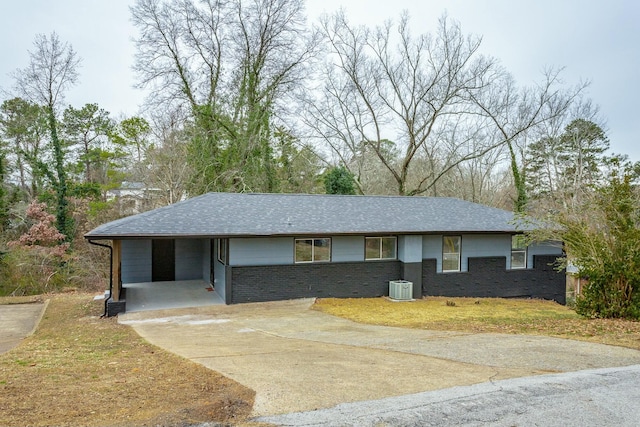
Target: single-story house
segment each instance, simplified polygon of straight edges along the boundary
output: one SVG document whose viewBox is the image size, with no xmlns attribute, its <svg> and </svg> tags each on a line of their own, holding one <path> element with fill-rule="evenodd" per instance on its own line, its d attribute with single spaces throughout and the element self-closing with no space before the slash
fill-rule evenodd
<svg viewBox="0 0 640 427">
<path fill-rule="evenodd" d="M 548 242 L 526 245 L 521 233 L 531 223 L 518 225 L 517 217 L 511 212 L 452 198 L 428 197 L 314 195 L 302 194 L 252 194 L 210 193 L 198 197 L 101 225 L 84 236 L 91 242 L 112 248 L 112 290 L 105 309 L 109 316 L 126 310 L 126 287 L 132 283 L 201 279 L 206 281 L 226 304 L 314 297 L 374 297 L 388 295 L 390 281 L 406 280 L 412 283 L 412 296 L 521 297 L 543 298 L 565 303 L 565 275 L 554 268 L 555 259 L 562 254 L 562 246 Z M 110 245 L 98 241 L 111 240 Z"/>
</svg>

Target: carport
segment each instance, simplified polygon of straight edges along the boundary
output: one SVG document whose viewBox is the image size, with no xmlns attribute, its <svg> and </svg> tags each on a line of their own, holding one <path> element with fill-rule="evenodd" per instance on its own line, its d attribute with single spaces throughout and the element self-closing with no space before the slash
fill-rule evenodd
<svg viewBox="0 0 640 427">
<path fill-rule="evenodd" d="M 214 245 L 219 239 L 207 238 L 194 238 L 174 239 L 166 237 L 161 239 L 112 239 L 111 245 L 97 242 L 104 239 L 88 239 L 89 243 L 109 249 L 110 253 L 110 275 L 104 316 L 113 316 L 126 311 L 142 311 L 164 309 L 197 307 L 209 305 L 225 304 L 225 291 L 224 270 L 214 272 L 212 256 L 216 256 Z"/>
<path fill-rule="evenodd" d="M 224 301 L 216 292 L 211 285 L 203 280 L 181 280 L 177 281 L 151 282 L 131 283 L 123 284 L 123 288 L 125 296 L 127 312 L 135 312 L 152 310 L 197 307 L 213 305 L 224 305 Z"/>
</svg>

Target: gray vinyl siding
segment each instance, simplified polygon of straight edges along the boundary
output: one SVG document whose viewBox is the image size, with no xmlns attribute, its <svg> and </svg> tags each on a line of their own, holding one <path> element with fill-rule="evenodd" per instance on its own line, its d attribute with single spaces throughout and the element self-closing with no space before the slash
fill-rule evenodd
<svg viewBox="0 0 640 427">
<path fill-rule="evenodd" d="M 332 262 L 343 262 L 364 261 L 365 255 L 365 243 L 364 236 L 338 236 L 332 238 Z"/>
<path fill-rule="evenodd" d="M 177 239 L 175 242 L 175 280 L 193 280 L 202 278 L 202 241 L 199 239 Z"/>
<path fill-rule="evenodd" d="M 211 281 L 210 275 L 211 267 L 211 245 L 212 239 L 204 239 L 201 241 L 202 247 L 202 278 L 205 282 L 210 283 Z"/>
<path fill-rule="evenodd" d="M 226 270 L 224 265 L 218 261 L 218 239 L 215 239 L 213 249 L 214 253 L 212 259 L 213 264 L 214 262 L 214 289 L 217 294 L 221 297 L 223 301 L 227 301 L 226 296 L 226 285 L 225 287 L 226 279 Z"/>
<path fill-rule="evenodd" d="M 253 266 L 294 264 L 294 239 L 290 237 L 280 237 L 272 238 L 266 237 L 264 238 L 233 238 L 229 239 L 229 264 L 233 266 Z"/>
<path fill-rule="evenodd" d="M 461 271 L 468 271 L 468 259 L 480 257 L 506 257 L 507 261 L 507 269 L 510 268 L 511 244 L 511 234 L 475 234 L 473 235 L 462 235 L 461 246 Z"/>
<path fill-rule="evenodd" d="M 397 242 L 398 246 L 397 251 L 398 259 L 406 263 L 421 262 L 423 257 L 423 240 L 422 236 L 416 235 L 409 235 L 405 236 L 399 236 Z"/>
<path fill-rule="evenodd" d="M 461 272 L 468 272 L 468 259 L 476 257 L 490 257 L 495 256 L 506 257 L 510 263 L 511 239 L 511 234 L 466 234 L 450 233 L 451 236 L 461 236 Z M 422 259 L 436 259 L 436 272 L 442 273 L 442 243 L 443 235 L 424 235 L 422 238 Z"/>
<path fill-rule="evenodd" d="M 152 244 L 151 240 L 122 240 L 121 245 L 121 279 L 123 283 L 131 283 L 150 282 L 152 279 Z"/>
<path fill-rule="evenodd" d="M 436 259 L 436 271 L 441 273 L 442 269 L 442 235 L 424 235 L 422 241 L 422 259 Z"/>
</svg>

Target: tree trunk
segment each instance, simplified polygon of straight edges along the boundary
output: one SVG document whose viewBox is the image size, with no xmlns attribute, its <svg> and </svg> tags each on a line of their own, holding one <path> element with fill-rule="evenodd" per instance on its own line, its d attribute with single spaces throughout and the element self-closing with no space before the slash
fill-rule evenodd
<svg viewBox="0 0 640 427">
<path fill-rule="evenodd" d="M 57 195 L 57 205 L 56 225 L 59 232 L 65 235 L 66 242 L 72 239 L 68 215 L 67 187 L 66 172 L 64 166 L 64 155 L 61 143 L 58 137 L 56 120 L 53 108 L 49 105 L 48 110 L 48 118 L 51 141 L 54 150 L 55 164 L 57 180 L 54 184 Z"/>
<path fill-rule="evenodd" d="M 528 201 L 527 198 L 525 177 L 518 167 L 517 160 L 511 141 L 507 141 L 507 145 L 509 150 L 511 168 L 514 180 L 514 184 L 516 189 L 516 199 L 514 203 L 514 211 L 518 213 L 522 213 L 525 211 L 526 205 Z"/>
</svg>

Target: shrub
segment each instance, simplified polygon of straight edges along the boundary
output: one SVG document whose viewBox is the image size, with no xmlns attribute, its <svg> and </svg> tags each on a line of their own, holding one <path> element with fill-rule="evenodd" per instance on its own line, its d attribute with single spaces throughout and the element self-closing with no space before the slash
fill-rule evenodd
<svg viewBox="0 0 640 427">
<path fill-rule="evenodd" d="M 598 190 L 590 205 L 583 208 L 584 216 L 570 218 L 566 216 L 561 219 L 560 223 L 563 229 L 561 238 L 565 243 L 568 254 L 572 257 L 572 261 L 578 268 L 578 274 L 582 277 L 588 278 L 588 284 L 584 286 L 582 293 L 576 297 L 576 312 L 589 317 L 640 319 L 640 199 L 631 184 L 631 177 L 627 174 L 612 174 L 609 184 Z"/>
<path fill-rule="evenodd" d="M 72 259 L 68 252 L 69 244 L 64 242 L 65 236 L 54 227 L 55 217 L 47 212 L 47 207 L 45 203 L 38 203 L 34 201 L 27 207 L 26 214 L 31 225 L 28 231 L 17 240 L 8 243 L 9 250 L 3 254 L 0 267 L 0 277 L 2 281 L 0 288 L 0 293 L 4 295 L 23 295 L 44 293 L 59 289 L 69 285 L 68 274 Z"/>
<path fill-rule="evenodd" d="M 70 272 L 72 263 L 68 256 L 59 257 L 51 252 L 38 247 L 15 247 L 3 254 L 0 260 L 0 296 L 10 295 L 16 296 L 42 294 L 56 291 L 73 285 Z"/>
</svg>

